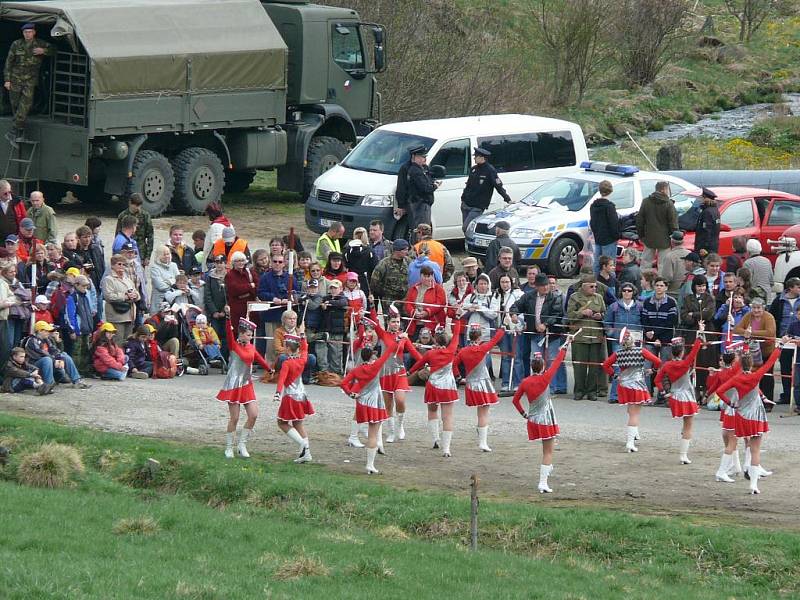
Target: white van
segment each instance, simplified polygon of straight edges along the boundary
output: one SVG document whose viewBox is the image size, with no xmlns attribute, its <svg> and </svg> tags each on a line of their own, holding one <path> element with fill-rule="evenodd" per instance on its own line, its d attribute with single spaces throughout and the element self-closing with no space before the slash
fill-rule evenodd
<svg viewBox="0 0 800 600">
<path fill-rule="evenodd" d="M 581 163 L 589 158 L 581 126 L 571 122 L 535 116 L 509 114 L 396 123 L 380 127 L 363 139 L 341 162 L 317 178 L 306 204 L 305 218 L 308 228 L 321 233 L 334 221 L 342 221 L 348 233 L 358 226 L 367 227 L 372 219 L 383 220 L 387 238 L 405 237 L 408 231 L 405 218 L 398 222 L 392 217 L 398 170 L 409 161 L 409 149 L 422 145 L 429 149 L 428 165 L 442 165 L 446 174 L 435 194 L 432 217 L 435 239 L 463 239 L 460 199 L 473 161 L 473 147 L 483 147 L 491 152 L 490 162 L 497 170 L 507 191 L 513 200 L 519 200 L 547 180 L 577 172 Z M 495 191 L 489 210 L 497 209 L 505 203 Z"/>
</svg>

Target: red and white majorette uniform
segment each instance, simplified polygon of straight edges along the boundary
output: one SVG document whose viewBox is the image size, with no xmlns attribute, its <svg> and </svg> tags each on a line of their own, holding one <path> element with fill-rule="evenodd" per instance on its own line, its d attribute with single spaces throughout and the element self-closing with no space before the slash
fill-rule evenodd
<svg viewBox="0 0 800 600">
<path fill-rule="evenodd" d="M 734 426 L 735 435 L 740 438 L 757 437 L 769 431 L 766 411 L 760 394 L 759 385 L 760 380 L 771 371 L 781 352 L 781 348 L 776 348 L 771 355 L 759 369 L 751 373 L 742 372 L 722 384 L 716 391 L 717 395 L 727 404 L 731 404 L 731 400 L 727 395 L 728 390 L 735 389 L 738 394 L 738 406 L 736 410 Z"/>
<path fill-rule="evenodd" d="M 738 393 L 735 388 L 729 390 L 726 394 L 729 403 L 723 400 L 720 409 L 720 422 L 722 430 L 735 431 L 735 419 L 736 409 L 739 404 L 738 397 Z M 724 368 L 709 375 L 706 385 L 706 391 L 708 397 L 716 393 L 719 388 L 726 382 L 730 380 L 741 372 L 741 362 L 737 360 L 735 364 L 728 368 Z"/>
<path fill-rule="evenodd" d="M 307 397 L 302 379 L 302 374 L 306 366 L 308 355 L 308 344 L 305 337 L 299 337 L 299 356 L 289 356 L 283 361 L 277 383 L 276 393 L 281 395 L 281 400 L 276 419 L 287 422 L 302 421 L 305 417 L 315 414 L 313 406 Z"/>
<path fill-rule="evenodd" d="M 520 414 L 524 415 L 525 411 L 522 406 L 521 401 L 522 396 L 526 394 L 529 405 L 527 413 L 527 427 L 529 441 L 550 439 L 556 437 L 560 431 L 555 415 L 552 401 L 550 395 L 550 383 L 566 356 L 567 348 L 564 346 L 551 364 L 543 373 L 529 376 L 522 381 L 513 398 L 513 404 Z"/>
<path fill-rule="evenodd" d="M 619 405 L 630 404 L 644 404 L 650 400 L 650 392 L 644 375 L 645 361 L 649 361 L 656 370 L 661 364 L 661 360 L 646 349 L 634 347 L 626 348 L 622 347 L 610 355 L 604 362 L 602 366 L 607 375 L 614 375 L 614 363 L 620 370 L 617 381 L 618 401 Z"/>
<path fill-rule="evenodd" d="M 692 379 L 694 362 L 703 342 L 698 337 L 694 342 L 690 351 L 686 357 L 680 360 L 670 360 L 663 363 L 660 368 L 654 382 L 658 389 L 663 391 L 663 378 L 667 376 L 671 384 L 669 395 L 669 404 L 673 418 L 681 418 L 695 415 L 700 411 L 696 399 L 694 385 Z"/>
<path fill-rule="evenodd" d="M 452 337 L 447 347 L 438 347 L 428 350 L 411 368 L 409 372 L 413 373 L 420 369 L 427 363 L 430 369 L 430 375 L 425 387 L 424 398 L 424 404 L 443 404 L 455 402 L 459 400 L 457 385 L 453 373 L 453 362 L 456 355 L 461 327 L 461 321 L 454 321 Z"/>
<path fill-rule="evenodd" d="M 349 395 L 357 394 L 355 415 L 357 423 L 381 423 L 389 418 L 384 404 L 382 390 L 380 384 L 380 372 L 384 365 L 388 361 L 396 347 L 391 335 L 384 330 L 379 325 L 375 328 L 381 340 L 385 341 L 387 350 L 379 359 L 369 363 L 364 363 L 350 370 L 340 384 L 341 389 Z"/>
<path fill-rule="evenodd" d="M 388 351 L 386 342 L 380 341 L 381 350 L 382 354 L 390 354 L 389 358 L 382 368 L 380 379 L 380 384 L 383 391 L 394 394 L 397 391 L 410 391 L 410 386 L 408 382 L 407 373 L 404 362 L 404 353 L 409 351 L 414 361 L 420 360 L 422 356 L 407 336 L 398 340 L 395 334 L 389 333 L 395 340 L 395 350 L 390 353 Z"/>
<path fill-rule="evenodd" d="M 266 370 L 271 372 L 272 368 L 267 362 L 256 350 L 254 344 L 250 343 L 243 345 L 238 342 L 234 336 L 230 320 L 227 320 L 227 339 L 230 356 L 227 374 L 221 390 L 216 396 L 219 401 L 231 403 L 246 404 L 257 399 L 252 382 L 252 367 L 255 360 Z"/>
<path fill-rule="evenodd" d="M 466 405 L 471 407 L 476 406 L 490 405 L 498 402 L 498 396 L 491 380 L 485 360 L 486 356 L 504 335 L 505 331 L 499 328 L 492 339 L 480 344 L 469 345 L 459 350 L 453 363 L 453 372 L 456 376 L 459 372 L 459 365 L 463 364 L 466 370 L 465 385 L 465 395 Z"/>
</svg>

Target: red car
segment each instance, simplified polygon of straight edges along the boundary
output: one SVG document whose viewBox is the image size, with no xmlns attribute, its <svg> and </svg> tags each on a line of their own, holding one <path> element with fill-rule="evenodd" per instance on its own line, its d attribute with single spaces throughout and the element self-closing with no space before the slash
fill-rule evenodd
<svg viewBox="0 0 800 600">
<path fill-rule="evenodd" d="M 800 196 L 778 191 L 746 187 L 714 187 L 709 189 L 716 193 L 721 219 L 719 254 L 724 258 L 733 254 L 732 243 L 733 238 L 739 236 L 757 239 L 761 242 L 763 252 L 774 264 L 776 256 L 768 242 L 769 239 L 776 240 L 789 227 L 800 222 Z M 700 200 L 698 195 L 690 192 L 684 192 L 673 197 L 680 219 L 684 214 L 684 222 L 689 217 L 686 213 L 699 205 Z M 618 257 L 624 248 L 632 246 L 642 251 L 642 244 L 637 240 L 621 239 L 618 246 Z M 694 231 L 686 231 L 684 246 L 688 248 L 694 248 Z"/>
</svg>

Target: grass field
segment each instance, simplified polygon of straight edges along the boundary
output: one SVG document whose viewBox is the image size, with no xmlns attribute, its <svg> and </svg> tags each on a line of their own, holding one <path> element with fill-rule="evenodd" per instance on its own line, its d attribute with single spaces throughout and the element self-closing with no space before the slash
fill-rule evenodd
<svg viewBox="0 0 800 600">
<path fill-rule="evenodd" d="M 795 597 L 800 565 L 800 537 L 797 533 L 728 526 L 693 518 L 647 517 L 581 507 L 551 507 L 547 497 L 534 496 L 529 503 L 481 502 L 479 552 L 467 550 L 469 502 L 465 495 L 396 489 L 380 478 L 337 476 L 314 464 L 301 467 L 266 456 L 225 462 L 220 450 L 65 427 L 43 421 L 0 415 L 0 444 L 12 446 L 12 461 L 0 470 L 0 489 L 4 516 L 0 536 L 0 597 L 16 599 L 45 598 L 408 598 L 490 597 L 499 598 L 754 598 Z M 80 450 L 87 469 L 70 488 L 56 489 L 27 488 L 15 481 L 18 462 L 43 442 L 70 444 Z M 151 456 L 163 465 L 153 479 L 142 467 Z"/>
</svg>

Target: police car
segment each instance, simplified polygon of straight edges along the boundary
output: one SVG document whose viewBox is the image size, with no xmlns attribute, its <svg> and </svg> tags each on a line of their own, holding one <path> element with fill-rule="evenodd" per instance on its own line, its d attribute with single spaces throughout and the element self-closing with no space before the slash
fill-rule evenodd
<svg viewBox="0 0 800 600">
<path fill-rule="evenodd" d="M 657 182 L 666 180 L 670 185 L 670 196 L 686 192 L 700 193 L 700 188 L 680 178 L 657 172 L 641 171 L 638 167 L 594 161 L 586 161 L 580 164 L 582 171 L 577 174 L 559 177 L 546 182 L 520 201 L 499 210 L 487 213 L 472 222 L 466 231 L 465 240 L 466 252 L 477 258 L 484 258 L 488 244 L 495 238 L 495 223 L 506 220 L 511 224 L 510 236 L 519 247 L 523 264 L 538 264 L 551 274 L 567 278 L 575 276 L 579 269 L 579 255 L 586 243 L 589 232 L 590 204 L 597 196 L 600 181 L 609 180 L 615 189 L 609 199 L 614 203 L 620 216 L 638 212 L 642 199 L 653 193 Z"/>
</svg>

